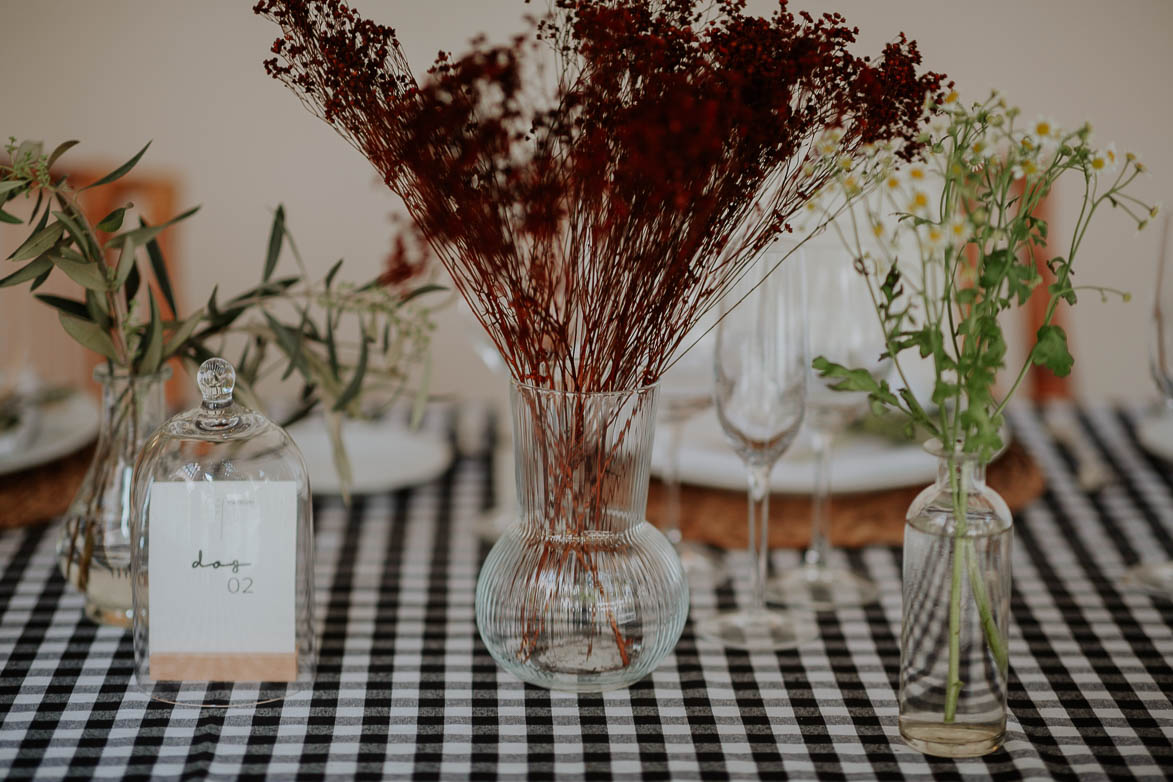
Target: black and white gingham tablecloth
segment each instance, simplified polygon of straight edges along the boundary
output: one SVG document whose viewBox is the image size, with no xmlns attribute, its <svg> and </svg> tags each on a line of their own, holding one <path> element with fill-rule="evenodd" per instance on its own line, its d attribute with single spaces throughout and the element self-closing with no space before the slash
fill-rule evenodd
<svg viewBox="0 0 1173 782">
<path fill-rule="evenodd" d="M 1090 779 L 1109 777 L 1162 778 L 1173 771 L 1173 603 L 1122 589 L 1120 573 L 1135 561 L 1173 558 L 1173 467 L 1147 455 L 1136 443 L 1134 412 L 1098 406 L 1080 411 L 1080 424 L 1119 479 L 1093 497 L 1077 489 L 1071 455 L 1054 444 L 1031 409 L 1015 411 L 1013 428 L 1046 470 L 1050 487 L 1044 498 L 1016 516 L 1008 735 L 1004 748 L 983 758 L 958 762 L 927 758 L 901 744 L 896 725 L 900 588 L 900 549 L 876 547 L 850 552 L 849 560 L 883 586 L 879 604 L 820 616 L 820 638 L 797 651 L 747 654 L 697 641 L 690 621 L 677 648 L 650 677 L 627 690 L 598 695 L 554 693 L 522 684 L 498 669 L 479 641 L 473 618 L 477 568 L 489 548 L 472 533 L 473 522 L 491 494 L 487 452 L 460 457 L 439 480 L 416 489 L 358 499 L 348 513 L 334 500 L 320 502 L 316 513 L 318 606 L 322 630 L 321 659 L 314 691 L 279 704 L 230 711 L 170 707 L 127 690 L 133 658 L 130 634 L 83 620 L 80 597 L 68 589 L 53 564 L 54 527 L 0 533 L 0 773 L 13 778 L 233 777 L 488 779 L 543 778 L 751 779 L 968 777 Z M 737 603 L 742 586 L 728 585 L 693 593 L 693 616 Z M 430 426 L 451 428 L 456 411 L 431 414 Z M 797 551 L 775 553 L 779 568 L 797 563 Z"/>
</svg>

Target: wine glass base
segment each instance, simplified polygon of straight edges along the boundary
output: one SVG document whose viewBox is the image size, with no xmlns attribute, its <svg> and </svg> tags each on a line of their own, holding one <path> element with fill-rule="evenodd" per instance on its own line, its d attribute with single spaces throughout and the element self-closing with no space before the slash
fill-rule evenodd
<svg viewBox="0 0 1173 782">
<path fill-rule="evenodd" d="M 767 584 L 766 597 L 768 602 L 820 611 L 828 611 L 843 607 L 863 606 L 878 599 L 878 589 L 872 581 L 849 570 L 822 566 L 804 565 L 787 574 L 773 579 Z"/>
<path fill-rule="evenodd" d="M 1122 582 L 1127 587 L 1140 590 L 1154 596 L 1173 600 L 1173 561 L 1165 561 L 1141 564 L 1130 568 L 1123 577 Z"/>
<path fill-rule="evenodd" d="M 699 637 L 731 648 L 755 651 L 793 648 L 816 638 L 818 629 L 808 617 L 787 612 L 779 612 L 763 609 L 744 609 L 707 616 L 696 623 L 696 631 Z"/>
<path fill-rule="evenodd" d="M 685 573 L 690 580 L 701 580 L 716 583 L 723 581 L 726 577 L 726 571 L 721 557 L 704 544 L 686 541 L 677 543 L 675 547 Z"/>
</svg>

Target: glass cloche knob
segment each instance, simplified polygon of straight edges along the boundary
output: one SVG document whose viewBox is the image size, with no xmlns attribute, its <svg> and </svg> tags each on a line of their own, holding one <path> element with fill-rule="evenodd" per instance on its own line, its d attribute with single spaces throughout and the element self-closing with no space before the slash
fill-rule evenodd
<svg viewBox="0 0 1173 782">
<path fill-rule="evenodd" d="M 197 378 L 197 383 L 203 398 L 203 404 L 204 408 L 218 409 L 230 405 L 233 400 L 233 392 L 235 384 L 235 370 L 231 363 L 221 358 L 214 357 L 203 362 L 198 371 Z"/>
</svg>

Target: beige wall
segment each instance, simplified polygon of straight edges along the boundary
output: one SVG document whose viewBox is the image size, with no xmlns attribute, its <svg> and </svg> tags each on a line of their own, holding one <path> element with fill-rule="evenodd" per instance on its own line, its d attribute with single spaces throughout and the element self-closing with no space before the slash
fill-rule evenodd
<svg viewBox="0 0 1173 782">
<path fill-rule="evenodd" d="M 260 66 L 277 29 L 250 13 L 251 0 L 0 0 L 0 136 L 83 139 L 74 156 L 116 164 L 153 138 L 147 165 L 183 176 L 182 202 L 204 206 L 179 236 L 188 304 L 199 304 L 216 284 L 229 291 L 249 285 L 258 274 L 272 208 L 283 201 L 303 252 L 320 270 L 345 255 L 355 278 L 377 271 L 391 232 L 388 215 L 396 205 L 364 160 L 265 74 Z M 901 30 L 920 41 L 928 65 L 955 78 L 965 94 L 980 98 L 995 84 L 1031 116 L 1042 112 L 1065 124 L 1091 119 L 1100 139 L 1140 151 L 1154 173 L 1145 186 L 1149 198 L 1173 202 L 1173 149 L 1167 140 L 1173 124 L 1173 92 L 1167 80 L 1173 69 L 1173 4 L 1162 0 L 985 0 L 965 3 L 922 0 L 795 2 L 816 12 L 837 8 L 862 29 L 860 50 L 874 51 Z M 1080 281 L 1109 283 L 1137 293 L 1133 304 L 1101 304 L 1090 296 L 1072 320 L 1079 391 L 1099 397 L 1143 397 L 1151 394 L 1145 363 L 1146 318 L 1157 231 L 1138 235 L 1121 216 L 1108 214 L 1087 238 L 1080 265 Z M 413 63 L 421 70 L 440 47 L 458 49 L 471 35 L 485 30 L 497 39 L 520 28 L 521 13 L 535 9 L 517 0 L 366 0 L 357 4 L 366 14 L 397 27 Z M 482 395 L 495 387 L 469 348 L 461 321 L 445 314 L 436 343 L 435 389 Z M 1058 228 L 1069 225 L 1072 215 L 1063 209 Z M 752 8 L 767 11 L 773 3 L 756 0 Z"/>
</svg>

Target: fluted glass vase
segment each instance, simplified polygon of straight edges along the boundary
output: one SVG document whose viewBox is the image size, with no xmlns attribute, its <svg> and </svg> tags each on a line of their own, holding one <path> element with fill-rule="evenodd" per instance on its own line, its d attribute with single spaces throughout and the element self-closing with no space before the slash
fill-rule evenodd
<svg viewBox="0 0 1173 782">
<path fill-rule="evenodd" d="M 593 693 L 629 686 L 651 672 L 679 640 L 688 611 L 688 588 L 679 558 L 665 536 L 645 519 L 657 387 L 617 393 L 581 393 L 546 390 L 515 383 L 511 394 L 518 494 L 519 518 L 496 543 L 482 567 L 477 586 L 476 613 L 480 634 L 489 652 L 503 668 L 523 680 L 550 689 Z"/>
<path fill-rule="evenodd" d="M 990 753 L 1000 745 L 1005 732 L 1007 705 L 1007 639 L 1011 585 L 1012 518 L 1005 501 L 985 483 L 986 466 L 976 455 L 944 450 L 936 440 L 927 447 L 939 458 L 938 480 L 919 494 L 908 511 L 903 560 L 903 610 L 898 727 L 906 743 L 930 756 L 969 757 Z"/>
<path fill-rule="evenodd" d="M 131 489 L 134 463 L 145 441 L 164 420 L 166 412 L 164 386 L 171 373 L 169 366 L 151 375 L 131 375 L 103 364 L 95 369 L 94 378 L 101 385 L 102 393 L 100 428 L 92 462 L 64 518 L 57 548 L 59 568 L 67 581 L 85 596 L 85 614 L 97 623 L 129 627 L 132 617 L 130 525 L 132 512 Z"/>
</svg>

